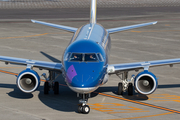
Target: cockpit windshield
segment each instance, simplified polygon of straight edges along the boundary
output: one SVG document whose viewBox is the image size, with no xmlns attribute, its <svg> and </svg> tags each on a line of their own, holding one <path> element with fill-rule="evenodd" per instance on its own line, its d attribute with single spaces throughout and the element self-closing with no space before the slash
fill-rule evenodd
<svg viewBox="0 0 180 120">
<path fill-rule="evenodd" d="M 70 61 L 75 61 L 80 62 L 84 61 L 81 59 L 83 58 L 83 54 L 77 53 L 73 53 L 70 58 Z"/>
<path fill-rule="evenodd" d="M 97 57 L 95 53 L 90 53 L 92 54 L 85 54 L 85 58 L 84 61 L 87 62 L 94 62 L 98 61 Z"/>
<path fill-rule="evenodd" d="M 100 62 L 98 61 L 102 62 L 103 60 L 103 58 L 101 54 L 99 52 L 98 54 L 94 53 L 72 53 L 70 59 L 69 57 L 69 61 L 78 62 Z"/>
</svg>

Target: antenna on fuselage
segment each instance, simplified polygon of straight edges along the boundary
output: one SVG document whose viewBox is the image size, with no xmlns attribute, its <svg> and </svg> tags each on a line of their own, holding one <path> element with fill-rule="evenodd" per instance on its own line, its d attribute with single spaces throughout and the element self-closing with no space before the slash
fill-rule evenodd
<svg viewBox="0 0 180 120">
<path fill-rule="evenodd" d="M 96 16 L 97 4 L 97 0 L 91 0 L 90 14 L 90 24 L 95 24 L 96 22 Z"/>
</svg>

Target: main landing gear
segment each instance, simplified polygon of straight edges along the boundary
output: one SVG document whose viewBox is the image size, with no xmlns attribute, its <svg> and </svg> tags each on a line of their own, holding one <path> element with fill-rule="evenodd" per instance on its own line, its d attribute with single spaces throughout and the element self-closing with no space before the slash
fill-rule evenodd
<svg viewBox="0 0 180 120">
<path fill-rule="evenodd" d="M 46 82 L 44 82 L 44 94 L 48 94 L 51 89 L 54 91 L 54 94 L 59 94 L 59 82 L 56 81 L 56 82 L 53 81 L 56 79 L 55 76 L 55 72 L 53 71 L 49 71 L 49 77 L 47 78 L 45 73 L 41 75 L 46 79 Z"/>
<path fill-rule="evenodd" d="M 118 93 L 118 95 L 122 95 L 124 94 L 122 93 L 127 91 L 129 96 L 132 96 L 134 91 L 133 86 L 133 84 L 131 82 L 133 81 L 134 77 L 133 75 L 130 80 L 126 79 L 128 78 L 128 72 L 123 72 L 121 73 L 117 73 L 117 75 L 122 81 L 123 82 L 119 82 L 118 87 L 117 95 Z"/>
<path fill-rule="evenodd" d="M 88 97 L 89 94 L 81 94 L 82 99 L 79 100 L 78 111 L 79 113 L 88 114 L 90 111 L 90 107 L 87 105 Z"/>
</svg>

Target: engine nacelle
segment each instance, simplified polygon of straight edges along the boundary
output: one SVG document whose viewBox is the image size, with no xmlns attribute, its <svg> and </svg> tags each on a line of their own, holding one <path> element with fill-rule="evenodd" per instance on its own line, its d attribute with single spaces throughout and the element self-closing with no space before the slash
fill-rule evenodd
<svg viewBox="0 0 180 120">
<path fill-rule="evenodd" d="M 40 78 L 36 71 L 29 69 L 25 69 L 27 70 L 24 70 L 18 75 L 16 83 L 17 83 L 18 88 L 22 91 L 26 93 L 30 93 L 34 91 L 39 87 L 40 83 Z"/>
<path fill-rule="evenodd" d="M 156 76 L 152 73 L 146 70 L 144 71 L 139 73 L 135 78 L 134 85 L 136 90 L 140 93 L 146 95 L 153 93 L 156 89 L 158 85 L 158 82 Z"/>
</svg>

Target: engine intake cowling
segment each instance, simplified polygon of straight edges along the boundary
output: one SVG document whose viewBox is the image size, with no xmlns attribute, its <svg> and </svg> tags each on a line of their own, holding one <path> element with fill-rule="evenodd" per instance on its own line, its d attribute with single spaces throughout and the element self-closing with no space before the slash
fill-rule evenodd
<svg viewBox="0 0 180 120">
<path fill-rule="evenodd" d="M 36 71 L 29 69 L 25 69 L 27 70 L 24 70 L 20 73 L 19 74 L 17 78 L 17 81 L 16 81 L 18 88 L 22 91 L 26 93 L 30 93 L 36 91 L 40 84 L 40 78 Z"/>
<path fill-rule="evenodd" d="M 158 85 L 158 82 L 156 76 L 152 73 L 146 70 L 144 71 L 139 73 L 135 78 L 134 85 L 136 90 L 140 93 L 145 95 L 152 94 L 156 89 Z"/>
</svg>

